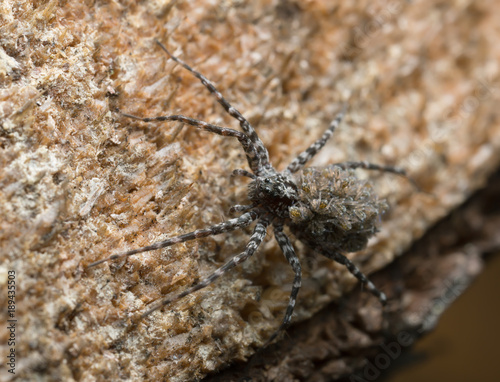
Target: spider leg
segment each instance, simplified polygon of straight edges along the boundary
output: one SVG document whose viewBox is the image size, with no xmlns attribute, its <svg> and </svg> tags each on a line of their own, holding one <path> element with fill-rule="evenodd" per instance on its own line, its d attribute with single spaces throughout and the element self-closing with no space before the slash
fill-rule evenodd
<svg viewBox="0 0 500 382">
<path fill-rule="evenodd" d="M 254 204 L 251 204 L 247 205 L 235 205 L 231 207 L 230 208 L 229 212 L 231 213 L 240 212 L 245 212 L 250 210 L 254 208 L 255 206 Z"/>
<path fill-rule="evenodd" d="M 409 177 L 404 169 L 397 167 L 385 165 L 380 165 L 371 163 L 364 161 L 357 162 L 346 162 L 338 163 L 331 165 L 334 166 L 339 167 L 343 169 L 355 169 L 360 168 L 368 170 L 373 170 L 392 173 L 403 177 L 409 180 L 412 185 L 418 190 L 420 190 L 420 188 L 413 178 Z"/>
<path fill-rule="evenodd" d="M 292 268 L 295 274 L 293 285 L 285 315 L 282 323 L 279 328 L 267 341 L 265 347 L 269 344 L 284 330 L 289 326 L 292 316 L 294 308 L 296 302 L 296 298 L 301 286 L 301 265 L 292 245 L 287 235 L 283 231 L 283 226 L 275 226 L 274 231 L 276 239 L 281 249 Z"/>
<path fill-rule="evenodd" d="M 257 177 L 253 174 L 247 171 L 248 170 L 240 169 L 236 169 L 232 172 L 232 176 L 242 176 L 247 177 L 252 179 L 256 179 Z"/>
<path fill-rule="evenodd" d="M 357 162 L 348 162 L 336 163 L 331 166 L 339 167 L 343 169 L 355 169 L 360 168 L 368 170 L 374 170 L 393 173 L 405 177 L 407 177 L 406 171 L 402 168 L 384 165 L 380 165 L 371 163 L 364 161 Z"/>
<path fill-rule="evenodd" d="M 255 146 L 248 136 L 239 131 L 233 129 L 222 127 L 181 115 L 174 115 L 154 117 L 141 117 L 121 112 L 123 116 L 145 122 L 160 121 L 179 121 L 222 136 L 229 136 L 236 137 L 241 144 L 246 154 L 249 165 L 253 172 L 258 172 L 261 167 L 260 158 Z"/>
<path fill-rule="evenodd" d="M 113 255 L 107 258 L 94 262 L 87 266 L 87 268 L 93 267 L 105 262 L 130 256 L 138 253 L 150 251 L 166 247 L 188 241 L 196 239 L 219 234 L 231 231 L 248 226 L 258 217 L 258 213 L 254 211 L 250 211 L 240 216 L 215 225 L 205 229 L 201 229 L 188 233 L 173 237 L 157 243 L 125 252 Z"/>
<path fill-rule="evenodd" d="M 229 103 L 208 79 L 200 73 L 192 68 L 179 58 L 170 53 L 162 43 L 156 40 L 157 44 L 175 61 L 189 71 L 200 80 L 203 85 L 214 95 L 217 100 L 224 108 L 229 115 L 238 120 L 243 131 L 248 136 L 255 147 L 261 160 L 261 164 L 262 168 L 258 170 L 271 168 L 268 152 L 263 143 L 258 136 L 254 129 L 247 120 L 243 117 L 241 113 Z"/>
<path fill-rule="evenodd" d="M 330 124 L 328 128 L 319 139 L 312 144 L 304 151 L 300 154 L 287 166 L 287 170 L 293 173 L 301 169 L 305 164 L 308 161 L 316 155 L 323 147 L 333 134 L 335 130 L 341 122 L 345 114 L 346 106 L 344 105 L 343 109 L 335 118 Z"/>
<path fill-rule="evenodd" d="M 370 293 L 377 297 L 382 305 L 385 305 L 387 302 L 387 298 L 385 294 L 376 288 L 374 284 L 350 261 L 347 257 L 337 252 L 328 252 L 320 251 L 323 255 L 341 264 L 346 266 L 350 273 L 358 279 L 362 284 L 366 286 Z"/>
<path fill-rule="evenodd" d="M 269 223 L 267 220 L 261 219 L 256 225 L 248 243 L 247 244 L 245 250 L 228 261 L 222 266 L 198 284 L 175 296 L 164 299 L 141 315 L 142 319 L 156 310 L 194 292 L 204 288 L 211 284 L 220 277 L 233 268 L 246 260 L 255 253 L 266 235 L 266 230 Z"/>
</svg>

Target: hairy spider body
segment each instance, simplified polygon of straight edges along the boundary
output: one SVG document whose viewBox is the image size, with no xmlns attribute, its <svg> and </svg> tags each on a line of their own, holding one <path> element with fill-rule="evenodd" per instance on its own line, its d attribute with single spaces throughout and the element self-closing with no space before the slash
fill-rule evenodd
<svg viewBox="0 0 500 382">
<path fill-rule="evenodd" d="M 300 201 L 300 196 L 296 185 L 293 178 L 290 174 L 273 173 L 257 178 L 249 184 L 249 198 L 254 205 L 271 215 L 281 219 L 289 219 L 289 214 L 288 209 L 292 206 Z"/>
<path fill-rule="evenodd" d="M 404 170 L 395 167 L 378 165 L 365 162 L 346 162 L 334 164 L 321 168 L 304 168 L 305 163 L 313 157 L 326 143 L 342 120 L 345 111 L 339 113 L 322 136 L 290 163 L 283 171 L 279 172 L 270 164 L 268 151 L 249 122 L 227 101 L 209 80 L 169 52 L 158 40 L 158 45 L 175 61 L 198 78 L 230 115 L 239 121 L 242 132 L 179 115 L 144 118 L 122 113 L 124 116 L 147 122 L 154 121 L 179 121 L 216 134 L 235 137 L 240 143 L 246 155 L 251 172 L 243 169 L 235 170 L 233 174 L 251 178 L 248 188 L 248 197 L 252 204 L 232 206 L 231 211 L 243 213 L 239 216 L 207 228 L 180 235 L 148 246 L 117 254 L 92 263 L 87 267 L 92 267 L 107 261 L 126 257 L 142 252 L 149 251 L 200 238 L 232 231 L 246 227 L 256 222 L 252 235 L 244 250 L 199 283 L 172 297 L 164 299 L 142 314 L 141 319 L 158 309 L 211 284 L 222 275 L 254 254 L 266 235 L 268 226 L 273 226 L 275 238 L 295 274 L 288 305 L 282 324 L 266 343 L 270 342 L 290 323 L 301 282 L 301 266 L 290 240 L 283 230 L 286 225 L 296 237 L 312 249 L 337 262 L 341 263 L 384 304 L 387 299 L 344 254 L 364 249 L 369 238 L 375 234 L 380 216 L 387 208 L 385 201 L 378 199 L 369 182 L 358 180 L 352 169 L 360 168 L 390 172 L 405 176 Z"/>
<path fill-rule="evenodd" d="M 369 238 L 377 232 L 377 225 L 380 214 L 386 210 L 387 204 L 377 198 L 373 191 L 370 183 L 358 180 L 352 170 L 344 170 L 333 165 L 322 168 L 311 167 L 305 169 L 298 174 L 297 183 L 299 190 L 299 201 L 289 208 L 290 220 L 289 227 L 294 235 L 310 247 L 320 247 L 324 250 L 347 252 L 355 252 L 364 249 Z"/>
</svg>

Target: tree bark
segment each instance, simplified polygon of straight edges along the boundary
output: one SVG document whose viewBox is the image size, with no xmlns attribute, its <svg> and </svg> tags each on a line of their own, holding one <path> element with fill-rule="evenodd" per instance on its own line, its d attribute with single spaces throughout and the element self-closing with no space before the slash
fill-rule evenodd
<svg viewBox="0 0 500 382">
<path fill-rule="evenodd" d="M 0 8 L 0 305 L 7 306 L 6 287 L 10 270 L 16 273 L 15 319 L 17 327 L 16 380 L 92 381 L 105 379 L 195 381 L 233 362 L 247 359 L 263 345 L 282 320 L 294 275 L 274 240 L 267 241 L 256 255 L 211 286 L 166 307 L 130 329 L 131 319 L 146 311 L 151 303 L 193 285 L 240 251 L 250 238 L 246 230 L 195 241 L 86 269 L 89 264 L 119 252 L 143 246 L 228 219 L 230 206 L 247 202 L 246 180 L 230 178 L 231 171 L 248 165 L 237 141 L 174 123 L 144 123 L 125 118 L 117 110 L 141 116 L 180 114 L 237 129 L 238 125 L 197 80 L 158 49 L 155 39 L 207 76 L 236 108 L 251 122 L 268 149 L 274 166 L 281 170 L 321 135 L 344 102 L 349 105 L 345 120 L 310 166 L 361 160 L 405 168 L 421 190 L 402 177 L 359 171 L 358 176 L 369 178 L 379 196 L 386 199 L 391 209 L 383 216 L 379 232 L 365 251 L 348 255 L 367 274 L 380 271 L 372 281 L 392 298 L 384 318 L 379 303 L 366 293 L 358 294 L 358 282 L 344 267 L 307 250 L 300 242 L 293 242 L 302 264 L 304 280 L 293 318 L 292 340 L 301 343 L 300 334 L 309 325 L 319 343 L 309 342 L 307 353 L 325 362 L 323 375 L 343 375 L 363 366 L 371 348 L 375 355 L 385 332 L 396 334 L 409 329 L 408 321 L 433 325 L 431 300 L 468 283 L 481 267 L 480 251 L 449 253 L 440 249 L 438 237 L 434 249 L 404 261 L 396 261 L 411 244 L 481 187 L 500 164 L 500 110 L 498 106 L 500 8 L 498 2 L 346 2 L 274 0 L 252 2 L 228 1 L 80 2 L 2 1 Z M 312 359 L 283 357 L 282 368 L 267 369 L 267 379 L 310 372 Z M 314 315 L 334 301 L 335 317 Z M 4 345 L 10 335 L 5 324 L 1 324 L 0 339 Z M 0 355 L 5 360 L 11 349 L 2 345 Z M 8 313 L 2 309 L 0 319 L 7 323 Z M 319 325 L 323 316 L 331 325 Z M 290 358 L 305 364 L 288 364 Z M 300 324 L 312 318 L 314 324 Z"/>
</svg>

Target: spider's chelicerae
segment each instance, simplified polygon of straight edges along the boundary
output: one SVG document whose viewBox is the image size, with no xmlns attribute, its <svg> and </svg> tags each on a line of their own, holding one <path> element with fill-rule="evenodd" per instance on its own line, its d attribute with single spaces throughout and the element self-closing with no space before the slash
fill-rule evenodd
<svg viewBox="0 0 500 382">
<path fill-rule="evenodd" d="M 179 121 L 213 133 L 237 138 L 245 152 L 251 172 L 243 169 L 234 170 L 234 174 L 251 178 L 248 188 L 249 204 L 232 206 L 231 211 L 242 213 L 239 217 L 228 220 L 207 228 L 184 234 L 144 247 L 117 254 L 93 263 L 87 267 L 92 267 L 107 261 L 127 257 L 138 253 L 155 250 L 191 240 L 241 229 L 256 222 L 252 235 L 244 250 L 196 285 L 173 297 L 164 299 L 142 314 L 141 318 L 172 302 L 208 286 L 231 269 L 254 254 L 266 235 L 268 226 L 273 227 L 275 237 L 295 275 L 287 309 L 281 325 L 268 342 L 272 340 L 289 325 L 301 284 L 301 265 L 290 240 L 283 230 L 285 225 L 301 241 L 313 250 L 345 266 L 382 304 L 386 304 L 386 297 L 344 254 L 366 248 L 368 239 L 376 233 L 379 217 L 387 207 L 386 202 L 378 199 L 369 182 L 357 179 L 353 170 L 358 168 L 384 171 L 406 176 L 405 171 L 395 167 L 378 165 L 365 162 L 346 162 L 332 164 L 322 168 L 315 167 L 303 168 L 307 161 L 314 157 L 332 135 L 344 116 L 344 111 L 339 113 L 322 136 L 294 159 L 283 171 L 279 172 L 271 165 L 267 150 L 250 123 L 223 96 L 207 78 L 170 53 L 158 40 L 158 45 L 175 61 L 198 78 L 223 107 L 229 115 L 238 120 L 243 132 L 178 115 L 143 118 L 128 114 L 124 116 L 147 122 L 156 121 Z"/>
</svg>

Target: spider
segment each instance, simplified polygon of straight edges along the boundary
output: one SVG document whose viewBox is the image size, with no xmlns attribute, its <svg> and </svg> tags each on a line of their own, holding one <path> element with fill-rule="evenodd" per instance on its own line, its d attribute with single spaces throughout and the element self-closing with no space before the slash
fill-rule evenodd
<svg viewBox="0 0 500 382">
<path fill-rule="evenodd" d="M 386 295 L 377 289 L 371 281 L 346 257 L 345 253 L 359 251 L 366 247 L 368 239 L 376 233 L 379 217 L 387 208 L 386 201 L 378 199 L 369 182 L 357 179 L 353 170 L 358 168 L 383 171 L 406 176 L 404 169 L 365 162 L 347 162 L 331 164 L 325 167 L 314 167 L 304 168 L 305 164 L 318 153 L 333 134 L 343 118 L 346 106 L 333 120 L 322 136 L 301 153 L 281 173 L 270 164 L 268 151 L 254 129 L 238 110 L 232 106 L 206 77 L 169 52 L 164 45 L 155 41 L 168 56 L 199 79 L 230 116 L 238 120 L 243 132 L 205 122 L 181 115 L 174 115 L 154 117 L 143 117 L 122 113 L 126 117 L 146 122 L 159 121 L 179 121 L 222 136 L 235 137 L 240 143 L 246 155 L 251 172 L 243 169 L 236 169 L 232 174 L 251 178 L 248 188 L 249 204 L 232 206 L 230 211 L 241 213 L 239 217 L 233 218 L 207 228 L 197 230 L 167 239 L 148 246 L 113 255 L 107 258 L 91 263 L 88 268 L 113 260 L 124 258 L 143 252 L 155 250 L 192 240 L 242 229 L 256 222 L 253 232 L 244 250 L 232 258 L 201 282 L 176 295 L 162 300 L 142 314 L 140 320 L 160 308 L 210 285 L 227 272 L 253 255 L 262 243 L 269 226 L 273 227 L 275 238 L 295 275 L 285 315 L 279 328 L 266 343 L 272 342 L 290 324 L 296 300 L 301 284 L 301 265 L 290 240 L 283 229 L 286 225 L 292 234 L 311 249 L 345 266 L 384 305 L 387 300 Z"/>
</svg>

